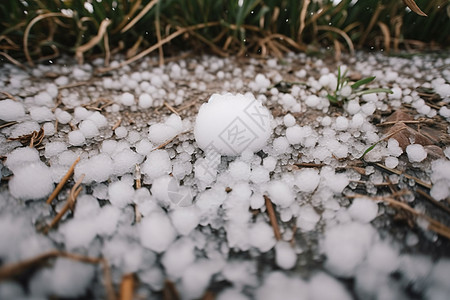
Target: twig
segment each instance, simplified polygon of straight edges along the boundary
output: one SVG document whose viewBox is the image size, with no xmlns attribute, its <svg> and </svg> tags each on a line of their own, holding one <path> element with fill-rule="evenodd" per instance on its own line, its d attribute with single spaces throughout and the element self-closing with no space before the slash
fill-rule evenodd
<svg viewBox="0 0 450 300">
<path fill-rule="evenodd" d="M 17 66 L 24 70 L 26 70 L 26 67 L 21 63 L 8 54 L 2 51 L 1 50 L 0 55 L 2 55 L 3 56 L 12 63 Z"/>
<path fill-rule="evenodd" d="M 147 4 L 132 21 L 125 26 L 121 31 L 121 33 L 124 33 L 134 26 L 154 5 L 159 1 L 157 0 L 153 0 Z"/>
<path fill-rule="evenodd" d="M 49 230 L 55 226 L 69 209 L 73 210 L 76 200 L 78 196 L 82 189 L 80 186 L 86 174 L 82 174 L 70 191 L 70 193 L 65 205 L 61 210 L 54 218 L 50 224 L 44 229 L 44 233 L 48 233 Z"/>
<path fill-rule="evenodd" d="M 281 240 L 281 235 L 279 227 L 277 221 L 276 215 L 271 201 L 269 197 L 265 195 L 264 194 L 265 203 L 269 217 L 270 222 L 274 232 L 275 237 L 277 241 Z"/>
<path fill-rule="evenodd" d="M 17 121 L 14 121 L 10 122 L 0 125 L 0 129 L 1 129 L 14 125 L 18 123 Z"/>
<path fill-rule="evenodd" d="M 170 139 L 156 147 L 157 148 L 152 149 L 152 151 L 160 149 L 164 147 L 170 143 L 174 140 L 179 136 L 183 134 L 187 133 L 190 131 L 187 131 L 180 133 L 176 135 Z"/>
<path fill-rule="evenodd" d="M 135 166 L 134 178 L 136 183 L 136 189 L 140 189 L 141 187 L 141 175 L 140 166 L 141 165 L 137 164 Z"/>
<path fill-rule="evenodd" d="M 405 120 L 401 121 L 392 121 L 380 123 L 375 126 L 379 126 L 377 127 L 393 125 L 400 123 L 409 124 L 413 124 L 424 123 L 424 121 L 418 120 Z"/>
<path fill-rule="evenodd" d="M 0 91 L 0 93 L 4 95 L 8 98 L 14 101 L 19 102 L 20 102 L 20 100 L 16 98 L 16 97 L 9 93 L 5 91 Z"/>
<path fill-rule="evenodd" d="M 175 286 L 174 283 L 169 280 L 166 280 L 164 285 L 163 294 L 163 299 L 166 300 L 179 300 L 180 298 L 178 291 L 177 291 Z"/>
<path fill-rule="evenodd" d="M 427 193 L 419 189 L 417 189 L 416 192 L 427 199 L 428 200 L 433 204 L 438 207 L 444 210 L 448 213 L 450 214 L 450 208 L 446 206 L 432 197 Z"/>
<path fill-rule="evenodd" d="M 155 24 L 155 28 L 157 39 L 157 41 L 160 46 L 158 49 L 159 55 L 159 65 L 160 67 L 164 65 L 164 54 L 162 45 L 161 43 L 160 45 L 161 39 L 160 20 L 159 14 L 158 12 L 156 17 Z"/>
<path fill-rule="evenodd" d="M 164 106 L 166 106 L 169 110 L 177 115 L 179 115 L 179 114 L 171 105 L 166 102 L 164 102 Z"/>
<path fill-rule="evenodd" d="M 92 48 L 101 41 L 101 40 L 107 31 L 107 27 L 112 23 L 112 21 L 108 19 L 104 19 L 101 23 L 99 27 L 97 35 L 95 36 L 85 44 L 82 45 L 76 48 L 76 52 L 75 54 L 77 58 L 79 64 L 82 64 L 84 59 L 83 56 L 84 52 L 85 52 Z"/>
<path fill-rule="evenodd" d="M 111 53 L 109 45 L 109 36 L 107 31 L 106 31 L 103 39 L 105 51 L 105 56 L 104 63 L 105 67 L 108 67 L 110 63 Z"/>
<path fill-rule="evenodd" d="M 114 104 L 114 101 L 110 100 L 109 99 L 101 97 L 90 103 L 81 105 L 83 107 L 87 109 L 99 111 L 101 111 L 108 106 Z M 103 103 L 101 102 L 105 102 L 104 104 L 98 107 L 97 105 Z"/>
<path fill-rule="evenodd" d="M 305 21 L 306 17 L 307 9 L 310 3 L 310 0 L 304 0 L 303 3 L 299 18 L 300 20 L 300 21 L 297 38 L 298 41 L 302 41 L 302 34 L 305 27 Z"/>
<path fill-rule="evenodd" d="M 186 109 L 192 107 L 190 106 L 194 106 L 198 103 L 197 100 L 195 100 L 190 103 L 183 106 L 176 108 L 179 110 L 177 111 L 182 111 Z"/>
<path fill-rule="evenodd" d="M 44 137 L 45 136 L 43 127 L 42 127 L 39 132 L 35 131 L 31 134 L 29 147 L 32 148 L 36 146 L 40 145 Z"/>
<path fill-rule="evenodd" d="M 358 180 L 350 180 L 350 182 L 360 184 L 366 184 L 371 183 L 373 182 Z M 373 183 L 374 186 L 389 186 L 389 183 L 385 182 L 380 182 L 382 183 Z"/>
<path fill-rule="evenodd" d="M 77 163 L 80 161 L 80 157 L 79 156 L 71 166 L 68 171 L 61 180 L 58 184 L 55 189 L 52 193 L 48 198 L 46 202 L 47 204 L 51 204 L 51 203 L 59 193 L 62 189 L 64 185 L 69 179 L 72 175 L 74 171 L 74 169 Z"/>
<path fill-rule="evenodd" d="M 370 32 L 372 32 L 372 28 L 374 27 L 376 20 L 378 20 L 378 17 L 381 12 L 384 8 L 385 6 L 379 3 L 375 11 L 372 15 L 371 19 L 368 26 L 366 28 L 359 41 L 358 47 L 361 48 L 361 47 L 365 42 Z"/>
<path fill-rule="evenodd" d="M 377 201 L 387 202 L 390 206 L 399 208 L 404 210 L 410 213 L 416 217 L 419 217 L 424 219 L 429 223 L 427 229 L 433 231 L 438 234 L 450 240 L 450 228 L 430 217 L 418 211 L 411 207 L 407 204 L 394 199 L 389 197 L 371 197 L 359 194 L 350 195 L 346 198 L 358 198 L 362 197 L 371 199 Z"/>
<path fill-rule="evenodd" d="M 432 188 L 431 184 L 425 182 L 418 178 L 402 172 L 394 169 L 389 168 L 379 163 L 375 163 L 375 165 L 381 168 L 400 176 L 401 175 L 405 176 L 406 178 L 414 180 L 416 183 L 426 188 L 430 189 Z"/>
<path fill-rule="evenodd" d="M 60 17 L 69 18 L 73 18 L 72 16 L 66 15 L 62 13 L 51 12 L 49 13 L 39 15 L 30 21 L 27 26 L 24 32 L 23 39 L 23 49 L 25 57 L 28 62 L 30 66 L 34 66 L 34 64 L 31 58 L 28 47 L 28 40 L 29 36 L 32 26 L 41 20 L 47 18 Z"/>
<path fill-rule="evenodd" d="M 117 122 L 113 125 L 112 129 L 113 131 L 118 128 L 121 124 L 122 120 L 122 118 L 119 118 Z"/>
<path fill-rule="evenodd" d="M 414 0 L 403 0 L 404 4 L 406 5 L 413 11 L 417 14 L 421 16 L 427 16 L 418 6 Z"/>
<path fill-rule="evenodd" d="M 0 267 L 0 281 L 13 277 L 25 272 L 28 269 L 39 263 L 44 262 L 50 258 L 61 257 L 85 263 L 94 264 L 101 264 L 103 267 L 104 284 L 108 296 L 108 300 L 115 300 L 116 298 L 111 278 L 111 273 L 109 265 L 105 258 L 99 258 L 84 256 L 77 254 L 59 251 L 57 250 L 53 250 L 48 252 L 44 253 L 32 258 Z"/>
<path fill-rule="evenodd" d="M 39 146 L 42 142 L 42 141 L 45 136 L 44 129 L 42 128 L 38 131 L 34 131 L 30 134 L 24 135 L 14 138 L 8 138 L 9 141 L 18 141 L 23 145 L 29 145 L 30 147 L 34 147 Z"/>
<path fill-rule="evenodd" d="M 191 30 L 195 30 L 220 25 L 221 23 L 217 21 L 213 22 L 203 23 L 190 26 L 182 28 L 180 28 L 175 32 L 166 37 L 159 42 L 146 49 L 142 51 L 138 54 L 127 60 L 122 62 L 116 66 L 112 67 L 104 68 L 99 68 L 96 72 L 101 73 L 107 72 L 123 67 L 132 63 L 138 60 L 152 52 L 157 49 L 161 46 L 169 42 L 173 39 Z"/>
<path fill-rule="evenodd" d="M 136 204 L 134 204 L 135 221 L 135 223 L 140 223 L 141 219 L 142 219 L 142 215 L 139 210 L 138 207 L 138 205 Z"/>
<path fill-rule="evenodd" d="M 352 41 L 348 34 L 342 30 L 338 28 L 326 25 L 319 25 L 318 27 L 317 25 L 317 30 L 330 31 L 332 31 L 341 35 L 345 40 L 349 48 L 351 54 L 354 55 L 354 46 Z"/>
<path fill-rule="evenodd" d="M 313 168 L 317 167 L 319 168 L 324 166 L 326 164 L 320 163 L 319 164 L 313 163 L 294 163 L 295 166 L 300 167 L 304 167 Z"/>
<path fill-rule="evenodd" d="M 405 194 L 410 194 L 409 191 L 405 190 L 401 192 L 398 192 L 397 188 L 393 185 L 387 174 L 384 174 L 384 176 L 388 183 L 389 188 L 393 197 L 399 200 L 400 202 L 405 203 L 407 203 L 406 202 L 402 196 Z M 410 218 L 410 214 L 406 212 L 402 211 L 400 211 L 399 214 L 400 216 L 404 217 L 408 225 L 412 228 L 414 227 L 414 224 L 412 218 Z"/>
<path fill-rule="evenodd" d="M 133 300 L 134 296 L 134 284 L 135 286 L 134 279 L 134 275 L 132 272 L 131 274 L 127 274 L 123 275 L 122 280 L 120 287 L 120 295 L 119 299 L 122 300 Z"/>
</svg>

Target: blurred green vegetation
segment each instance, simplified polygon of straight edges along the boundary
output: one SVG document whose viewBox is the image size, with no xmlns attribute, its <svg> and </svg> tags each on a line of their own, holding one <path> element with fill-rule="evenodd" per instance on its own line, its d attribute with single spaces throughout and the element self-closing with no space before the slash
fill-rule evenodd
<svg viewBox="0 0 450 300">
<path fill-rule="evenodd" d="M 346 0 L 340 1 L 280 0 L 4 0 L 0 2 L 0 58 L 18 63 L 28 60 L 29 64 L 41 60 L 51 59 L 65 53 L 76 56 L 80 62 L 87 58 L 104 57 L 107 65 L 110 55 L 119 52 L 131 58 L 139 54 L 143 55 L 158 50 L 161 58 L 182 51 L 192 50 L 213 52 L 223 56 L 232 55 L 279 56 L 288 51 L 316 51 L 323 47 L 331 47 L 337 54 L 355 49 L 373 49 L 388 52 L 397 52 L 401 50 L 418 51 L 447 48 L 450 44 L 450 0 L 416 0 L 417 4 L 429 17 L 420 16 L 410 11 L 401 0 Z"/>
</svg>

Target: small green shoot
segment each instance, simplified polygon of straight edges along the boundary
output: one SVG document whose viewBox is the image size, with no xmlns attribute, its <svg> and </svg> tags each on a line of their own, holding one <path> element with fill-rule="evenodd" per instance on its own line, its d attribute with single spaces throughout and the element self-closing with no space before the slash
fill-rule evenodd
<svg viewBox="0 0 450 300">
<path fill-rule="evenodd" d="M 381 142 L 381 140 L 373 144 L 368 148 L 367 148 L 359 159 L 359 160 L 363 160 L 365 156 L 365 155 L 375 148 L 375 146 Z"/>
<path fill-rule="evenodd" d="M 376 77 L 374 76 L 369 77 L 361 79 L 349 85 L 349 79 L 347 76 L 347 69 L 342 73 L 340 66 L 338 69 L 336 90 L 331 93 L 328 93 L 327 98 L 332 105 L 342 106 L 344 102 L 348 101 L 354 98 L 365 94 L 378 93 L 393 93 L 392 90 L 383 88 L 378 88 L 364 89 L 363 86 L 370 83 L 374 81 Z M 347 86 L 351 89 L 350 94 L 349 92 Z M 343 91 L 345 87 L 346 91 Z"/>
</svg>

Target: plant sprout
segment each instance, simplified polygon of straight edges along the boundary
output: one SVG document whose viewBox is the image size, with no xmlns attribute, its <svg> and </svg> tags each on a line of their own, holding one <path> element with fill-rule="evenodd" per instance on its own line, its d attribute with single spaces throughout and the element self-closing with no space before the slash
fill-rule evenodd
<svg viewBox="0 0 450 300">
<path fill-rule="evenodd" d="M 392 90 L 383 88 L 375 88 L 365 89 L 363 86 L 373 81 L 377 77 L 373 76 L 361 79 L 351 84 L 347 75 L 347 69 L 342 73 L 340 66 L 338 69 L 336 89 L 332 93 L 328 93 L 327 97 L 331 104 L 340 106 L 346 101 L 348 101 L 356 97 L 361 96 L 365 94 L 380 93 L 388 93 L 393 94 Z"/>
</svg>

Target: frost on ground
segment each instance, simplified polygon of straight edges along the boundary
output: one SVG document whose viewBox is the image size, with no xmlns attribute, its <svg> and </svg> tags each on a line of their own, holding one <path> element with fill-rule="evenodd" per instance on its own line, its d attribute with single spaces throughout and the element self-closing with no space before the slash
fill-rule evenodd
<svg viewBox="0 0 450 300">
<path fill-rule="evenodd" d="M 446 299 L 450 289 L 449 229 L 450 163 L 449 130 L 450 76 L 448 55 L 428 55 L 407 59 L 360 52 L 343 65 L 352 81 L 375 75 L 370 88 L 390 88 L 393 93 L 356 94 L 348 84 L 337 91 L 336 65 L 324 59 L 292 54 L 281 60 L 223 59 L 208 56 L 179 60 L 158 68 L 154 58 L 98 76 L 94 70 L 104 62 L 100 60 L 81 66 L 62 60 L 56 64 L 40 65 L 28 73 L 7 64 L 1 66 L 0 135 L 1 176 L 0 195 L 0 299 L 74 298 L 101 299 L 114 295 L 103 272 L 103 265 L 62 256 L 19 268 L 17 275 L 6 268 L 56 249 L 83 257 L 102 258 L 110 268 L 112 285 L 118 292 L 122 280 L 134 279 L 136 298 L 157 299 L 174 290 L 184 299 L 196 299 L 211 293 L 220 299 Z M 45 201 L 78 158 L 73 174 L 63 189 L 49 205 Z M 347 100 L 340 106 L 329 106 L 328 93 Z M 436 205 L 425 197 L 428 192 Z"/>
</svg>

